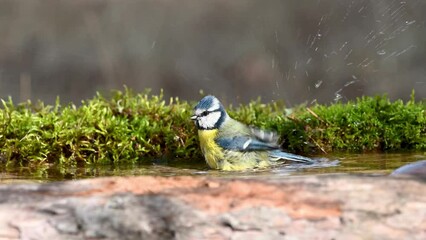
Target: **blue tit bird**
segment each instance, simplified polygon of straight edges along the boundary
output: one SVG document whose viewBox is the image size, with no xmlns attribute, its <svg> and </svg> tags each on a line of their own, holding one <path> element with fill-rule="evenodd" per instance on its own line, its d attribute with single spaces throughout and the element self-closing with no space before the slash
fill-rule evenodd
<svg viewBox="0 0 426 240">
<path fill-rule="evenodd" d="M 191 118 L 198 129 L 199 140 L 201 149 L 207 163 L 211 168 L 216 169 L 232 171 L 244 170 L 256 168 L 263 168 L 277 164 L 279 160 L 301 163 L 313 163 L 312 159 L 294 154 L 283 152 L 278 145 L 278 135 L 273 132 L 269 132 L 259 129 L 250 127 L 230 117 L 219 100 L 213 96 L 206 96 L 194 107 L 194 114 Z"/>
</svg>

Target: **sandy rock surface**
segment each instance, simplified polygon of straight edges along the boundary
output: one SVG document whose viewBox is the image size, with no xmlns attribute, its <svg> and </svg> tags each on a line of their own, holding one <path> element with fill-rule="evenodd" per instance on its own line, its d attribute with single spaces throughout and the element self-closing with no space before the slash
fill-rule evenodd
<svg viewBox="0 0 426 240">
<path fill-rule="evenodd" d="M 296 177 L 271 180 L 250 180 L 212 179 L 196 177 L 123 177 L 103 178 L 42 184 L 20 184 L 0 185 L 0 239 L 426 239 L 426 181 L 404 178 L 374 177 L 333 175 L 335 176 L 318 176 Z"/>
</svg>

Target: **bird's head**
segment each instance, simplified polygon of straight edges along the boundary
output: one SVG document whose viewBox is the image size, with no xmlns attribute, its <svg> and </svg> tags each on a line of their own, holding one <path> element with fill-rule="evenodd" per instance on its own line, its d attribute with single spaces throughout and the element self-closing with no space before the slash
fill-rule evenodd
<svg viewBox="0 0 426 240">
<path fill-rule="evenodd" d="M 194 114 L 191 118 L 194 122 L 196 124 L 197 128 L 203 130 L 218 129 L 228 117 L 228 116 L 223 106 L 217 98 L 213 96 L 209 95 L 201 99 L 198 103 L 194 108 Z"/>
</svg>

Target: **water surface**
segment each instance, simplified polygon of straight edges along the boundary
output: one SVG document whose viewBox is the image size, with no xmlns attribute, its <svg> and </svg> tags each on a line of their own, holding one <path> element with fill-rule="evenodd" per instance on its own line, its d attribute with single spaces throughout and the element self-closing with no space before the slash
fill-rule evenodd
<svg viewBox="0 0 426 240">
<path fill-rule="evenodd" d="M 257 170 L 253 170 L 242 172 L 228 172 L 209 169 L 204 163 L 198 160 L 193 162 L 165 161 L 159 161 L 149 164 L 130 164 L 92 165 L 84 167 L 32 166 L 10 166 L 0 165 L 0 183 L 33 182 L 44 182 L 64 180 L 71 180 L 97 177 L 116 176 L 203 176 L 225 178 L 233 177 L 240 178 L 251 178 L 268 177 L 272 178 L 287 177 L 302 175 L 331 174 L 336 174 L 340 173 L 351 174 L 387 175 L 397 168 L 408 163 L 426 159 L 426 153 L 379 153 L 375 154 L 341 154 L 322 156 L 317 156 L 318 164 L 310 165 L 283 165 L 267 169 Z"/>
</svg>

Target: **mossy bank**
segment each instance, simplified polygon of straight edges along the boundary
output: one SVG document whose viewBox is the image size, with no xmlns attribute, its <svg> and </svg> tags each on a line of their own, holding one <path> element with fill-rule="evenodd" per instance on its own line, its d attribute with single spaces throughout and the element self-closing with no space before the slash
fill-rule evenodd
<svg viewBox="0 0 426 240">
<path fill-rule="evenodd" d="M 79 107 L 72 104 L 62 105 L 59 101 L 53 106 L 46 106 L 42 102 L 34 103 L 13 104 L 12 100 L 2 100 L 3 106 L 0 110 L 0 160 L 6 163 L 32 164 L 53 163 L 78 165 L 83 164 L 121 162 L 141 162 L 163 157 L 198 161 L 202 159 L 198 144 L 196 130 L 190 118 L 194 102 L 181 101 L 177 98 L 163 99 L 163 95 L 152 95 L 148 93 L 135 94 L 128 90 L 115 92 L 110 98 L 105 98 L 99 94 L 90 100 L 82 102 Z M 238 107 L 227 106 L 228 111 L 231 116 L 248 124 L 278 131 L 282 136 L 284 148 L 290 151 L 308 154 L 336 151 L 385 151 L 426 150 L 426 103 L 412 101 L 404 102 L 399 100 L 391 102 L 385 95 L 375 97 L 364 97 L 345 103 L 336 103 L 329 105 L 300 106 L 289 110 L 282 104 L 275 102 L 265 104 L 258 100 Z"/>
</svg>

